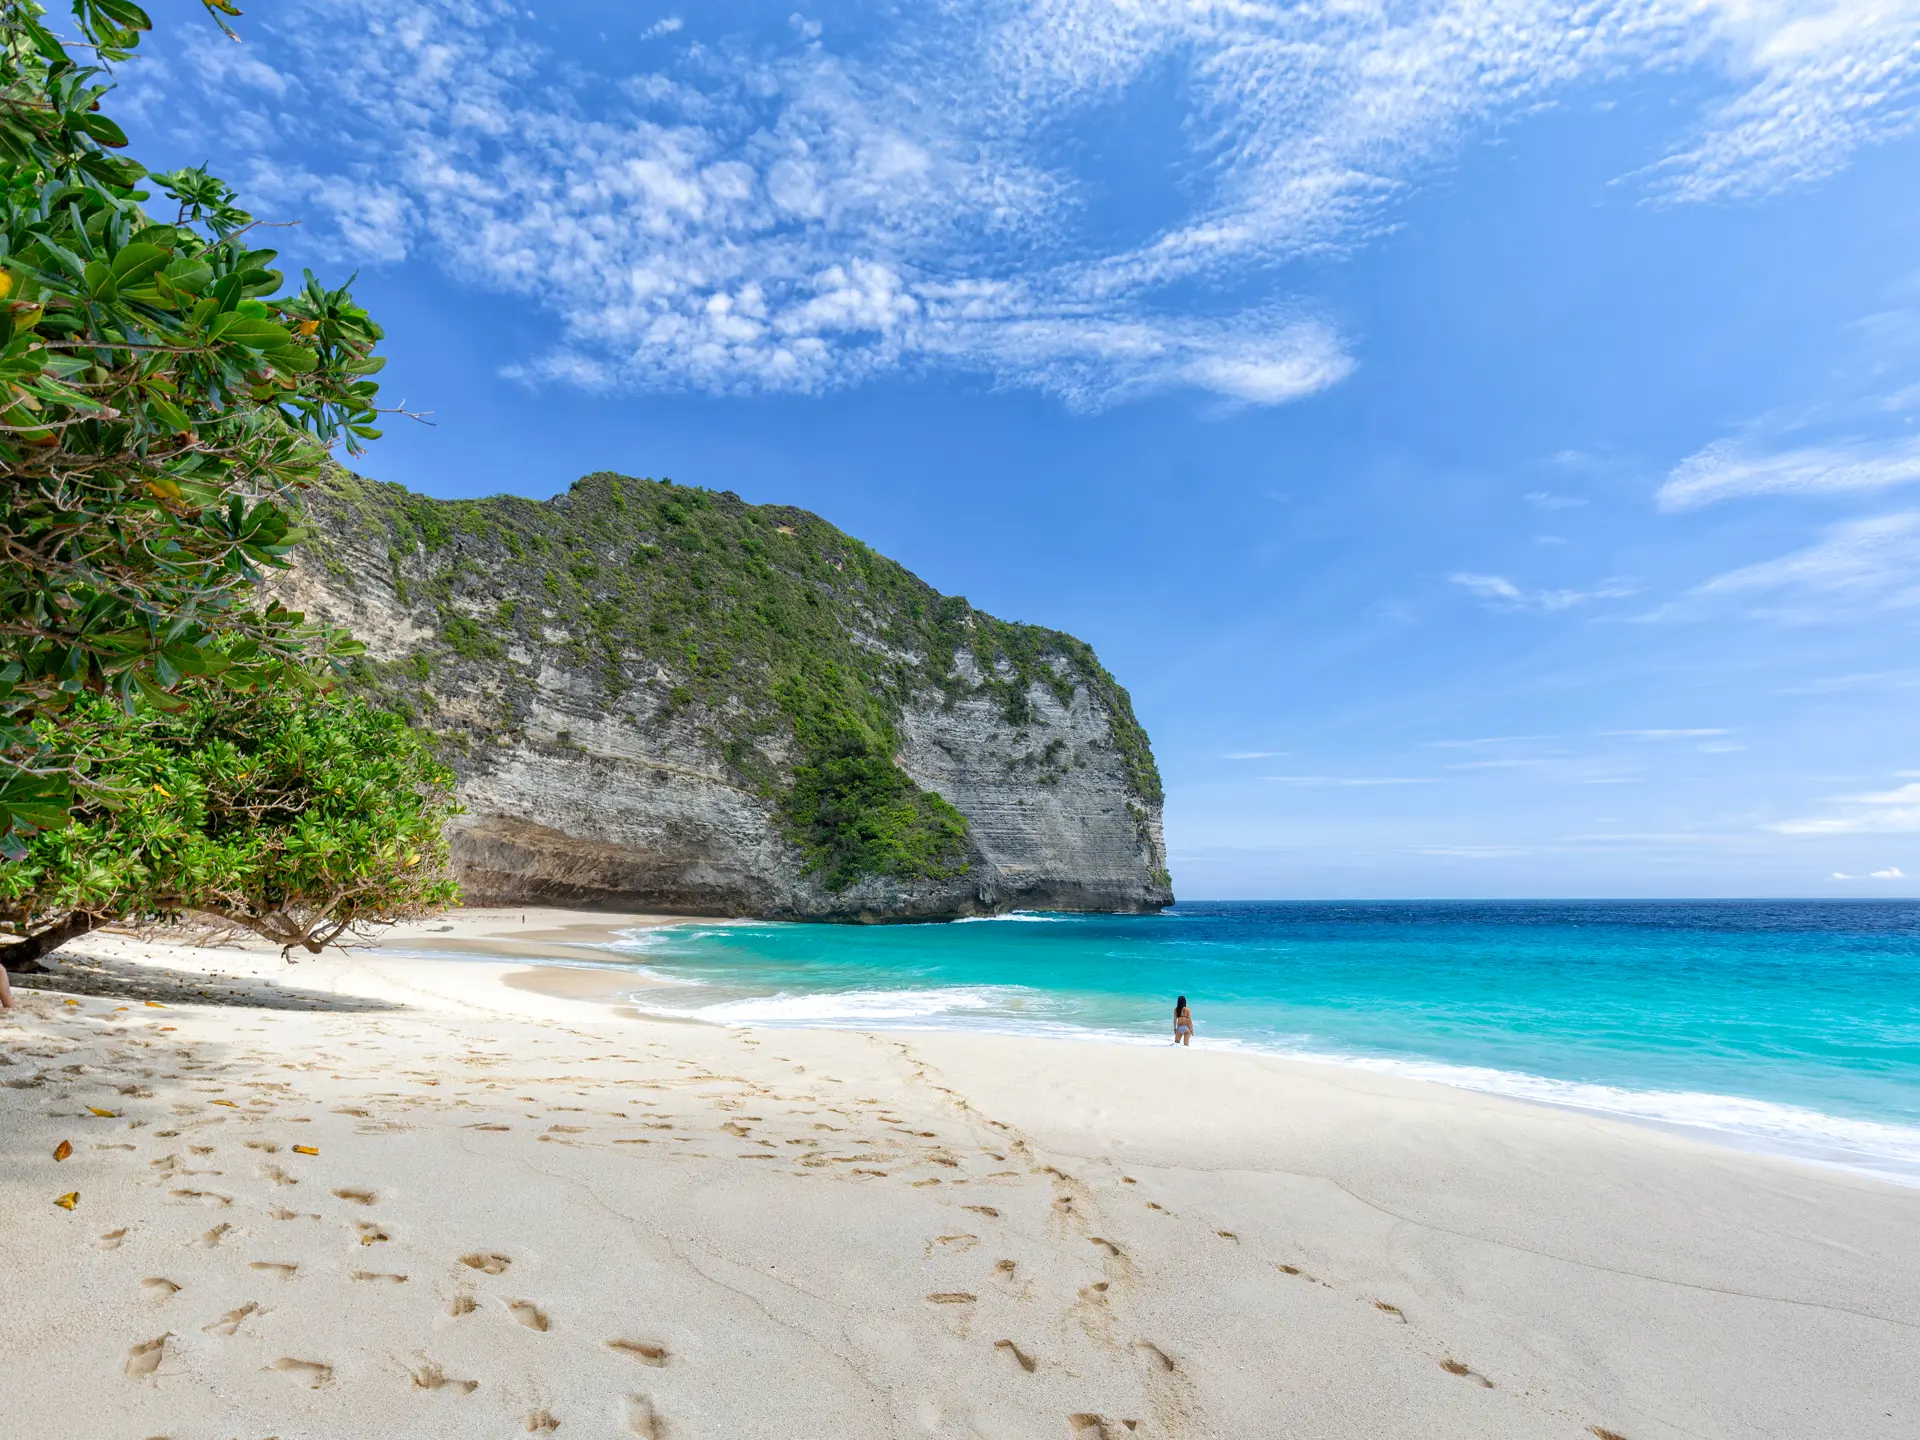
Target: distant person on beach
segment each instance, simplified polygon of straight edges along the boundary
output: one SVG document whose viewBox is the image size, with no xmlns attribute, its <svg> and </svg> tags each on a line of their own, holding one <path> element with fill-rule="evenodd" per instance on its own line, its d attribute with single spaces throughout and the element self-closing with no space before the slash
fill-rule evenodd
<svg viewBox="0 0 1920 1440">
<path fill-rule="evenodd" d="M 1177 997 L 1174 1015 L 1174 1043 L 1178 1045 L 1189 1045 L 1193 1031 L 1193 1020 L 1185 995 Z"/>
</svg>

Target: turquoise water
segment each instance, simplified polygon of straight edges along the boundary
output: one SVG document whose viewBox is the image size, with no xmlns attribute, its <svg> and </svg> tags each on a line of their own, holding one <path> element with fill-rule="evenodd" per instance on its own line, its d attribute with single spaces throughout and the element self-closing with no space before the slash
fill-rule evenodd
<svg viewBox="0 0 1920 1440">
<path fill-rule="evenodd" d="M 1186 993 L 1198 1019 L 1196 1044 L 1327 1060 L 1670 1125 L 1737 1145 L 1789 1154 L 1920 1184 L 1920 904 L 1788 902 L 1186 903 L 1160 915 L 1135 917 L 1026 915 L 944 924 L 850 927 L 744 923 L 631 932 L 613 949 L 663 985 L 634 993 L 643 1009 L 727 1024 L 962 1029 L 1165 1044 L 1174 994 Z"/>
</svg>

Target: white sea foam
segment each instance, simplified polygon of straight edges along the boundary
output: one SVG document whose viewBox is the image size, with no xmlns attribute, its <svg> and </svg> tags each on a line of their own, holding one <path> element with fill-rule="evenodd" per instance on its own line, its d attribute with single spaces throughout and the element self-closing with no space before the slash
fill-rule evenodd
<svg viewBox="0 0 1920 1440">
<path fill-rule="evenodd" d="M 1835 1116 L 1807 1107 L 1737 1096 L 1691 1091 L 1643 1091 L 1593 1083 L 1568 1081 L 1492 1068 L 1289 1049 L 1272 1051 L 1290 1058 L 1362 1069 L 1607 1115 L 1681 1130 L 1741 1148 L 1807 1160 L 1920 1187 L 1920 1127 Z"/>
<path fill-rule="evenodd" d="M 963 924 L 1005 922 L 1060 923 L 1071 918 L 1067 916 L 1023 911 L 1014 911 L 991 915 L 965 916 L 940 924 Z"/>
</svg>

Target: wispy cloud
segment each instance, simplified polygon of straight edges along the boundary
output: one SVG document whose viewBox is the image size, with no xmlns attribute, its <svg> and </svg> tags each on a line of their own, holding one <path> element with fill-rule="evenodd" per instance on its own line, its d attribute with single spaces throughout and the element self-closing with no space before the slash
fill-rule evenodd
<svg viewBox="0 0 1920 1440">
<path fill-rule="evenodd" d="M 1878 443 L 1852 441 L 1774 451 L 1757 451 L 1735 441 L 1721 441 L 1690 456 L 1673 470 L 1656 495 L 1660 508 L 1671 513 L 1738 496 L 1777 493 L 1808 493 L 1875 490 L 1920 480 L 1920 437 L 1903 437 Z"/>
<path fill-rule="evenodd" d="M 1678 607 L 1668 607 L 1666 614 L 1695 613 L 1731 602 L 1741 604 L 1756 617 L 1807 623 L 1859 621 L 1876 614 L 1920 606 L 1920 514 L 1917 510 L 1861 519 L 1829 527 L 1818 542 L 1797 552 L 1725 573 L 1696 588 Z"/>
<path fill-rule="evenodd" d="M 1608 579 L 1589 590 L 1555 589 L 1526 590 L 1502 575 L 1455 571 L 1446 579 L 1496 609 L 1553 612 L 1568 610 L 1598 600 L 1624 597 L 1636 593 L 1638 587 L 1621 579 Z"/>
<path fill-rule="evenodd" d="M 1855 151 L 1912 125 L 1920 0 L 1836 5 L 1817 14 L 1770 0 L 1440 0 L 1414 5 L 1017 0 L 851 12 L 830 31 L 802 15 L 773 35 L 693 37 L 669 16 L 642 33 L 676 40 L 625 62 L 556 54 L 507 0 L 289 0 L 236 47 L 200 38 L 129 71 L 150 120 L 193 153 L 235 146 L 253 156 L 249 190 L 349 258 L 385 264 L 424 254 L 465 284 L 530 300 L 559 318 L 559 343 L 518 368 L 525 379 L 589 387 L 814 392 L 895 370 L 956 369 L 1092 407 L 1178 386 L 1257 406 L 1284 403 L 1342 382 L 1356 362 L 1329 321 L 1272 293 L 1275 262 L 1365 243 L 1425 170 L 1476 133 L 1577 83 L 1683 68 L 1714 77 L 1720 95 L 1650 172 L 1651 193 L 1679 203 L 1766 191 L 1833 171 Z M 1092 190 L 1056 137 L 1149 78 L 1179 75 L 1194 182 L 1183 208 L 1146 236 L 1101 246 L 1082 224 Z M 1193 302 L 1194 281 L 1212 295 L 1250 294 L 1251 303 Z M 1575 592 L 1543 592 L 1524 603 L 1563 609 Z"/>
<path fill-rule="evenodd" d="M 1833 802 L 1846 807 L 1840 814 L 1792 819 L 1775 823 L 1765 827 L 1782 835 L 1829 835 L 1867 833 L 1903 833 L 1920 831 L 1920 783 L 1910 783 L 1888 791 L 1835 797 Z"/>
<path fill-rule="evenodd" d="M 1920 5 L 1911 0 L 1807 0 L 1709 0 L 1687 7 L 1709 27 L 1724 61 L 1744 81 L 1738 90 L 1709 109 L 1696 141 L 1673 152 L 1659 168 L 1658 191 L 1674 201 L 1717 200 L 1755 195 L 1834 173 L 1859 147 L 1909 132 L 1920 114 Z"/>
<path fill-rule="evenodd" d="M 1894 880 L 1906 878 L 1903 871 L 1896 866 L 1890 866 L 1883 869 L 1870 872 L 1869 878 L 1879 880 Z"/>
</svg>

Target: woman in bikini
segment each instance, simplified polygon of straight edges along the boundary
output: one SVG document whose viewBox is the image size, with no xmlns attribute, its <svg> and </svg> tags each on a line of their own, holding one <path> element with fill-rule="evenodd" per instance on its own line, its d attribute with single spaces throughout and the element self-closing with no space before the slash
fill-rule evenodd
<svg viewBox="0 0 1920 1440">
<path fill-rule="evenodd" d="M 1193 1019 L 1185 995 L 1177 997 L 1174 1015 L 1174 1044 L 1189 1045 L 1193 1029 Z"/>
</svg>

